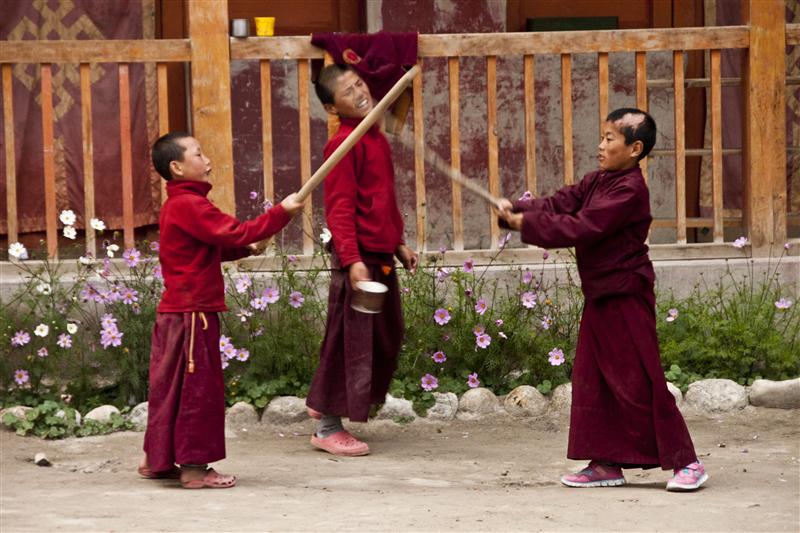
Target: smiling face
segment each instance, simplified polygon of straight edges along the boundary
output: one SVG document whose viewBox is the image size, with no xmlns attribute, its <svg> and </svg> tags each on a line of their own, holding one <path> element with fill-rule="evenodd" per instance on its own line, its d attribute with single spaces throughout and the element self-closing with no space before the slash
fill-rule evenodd
<svg viewBox="0 0 800 533">
<path fill-rule="evenodd" d="M 198 141 L 192 137 L 183 137 L 176 142 L 184 148 L 183 157 L 181 161 L 174 160 L 170 162 L 170 169 L 173 176 L 178 179 L 183 179 L 201 181 L 206 181 L 212 169 L 210 159 L 204 154 Z"/>
<path fill-rule="evenodd" d="M 326 110 L 330 113 L 336 114 L 344 118 L 363 118 L 372 110 L 373 106 L 372 98 L 367 84 L 353 71 L 347 71 L 340 75 L 336 80 L 332 88 L 334 103 L 325 105 Z"/>
<path fill-rule="evenodd" d="M 603 136 L 599 145 L 597 158 L 601 169 L 608 171 L 622 170 L 633 168 L 638 165 L 638 158 L 642 151 L 642 142 L 637 140 L 628 146 L 625 142 L 625 137 L 619 128 L 622 124 L 621 121 L 613 122 L 606 121 L 603 125 Z"/>
</svg>

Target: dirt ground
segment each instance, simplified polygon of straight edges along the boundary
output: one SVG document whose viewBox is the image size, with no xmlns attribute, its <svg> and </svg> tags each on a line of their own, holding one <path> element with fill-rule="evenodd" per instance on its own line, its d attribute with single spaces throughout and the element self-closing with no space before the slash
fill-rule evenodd
<svg viewBox="0 0 800 533">
<path fill-rule="evenodd" d="M 25 531 L 577 531 L 800 531 L 800 419 L 797 412 L 747 407 L 745 411 L 712 417 L 693 415 L 686 417 L 697 448 L 711 476 L 703 490 L 689 495 L 665 492 L 666 471 L 627 470 L 627 487 L 575 490 L 559 485 L 558 476 L 583 464 L 564 459 L 569 420 L 557 415 L 534 420 L 396 424 L 383 421 L 353 426 L 370 444 L 373 454 L 363 458 L 339 458 L 314 450 L 308 445 L 311 423 L 287 427 L 263 426 L 237 432 L 228 439 L 228 459 L 217 465 L 220 471 L 238 474 L 241 480 L 235 489 L 186 491 L 172 481 L 142 480 L 135 473 L 143 434 L 130 432 L 101 437 L 52 441 L 18 437 L 5 431 L 0 436 L 0 531 Z M 42 450 L 54 464 L 48 468 L 35 466 L 30 459 Z"/>
</svg>

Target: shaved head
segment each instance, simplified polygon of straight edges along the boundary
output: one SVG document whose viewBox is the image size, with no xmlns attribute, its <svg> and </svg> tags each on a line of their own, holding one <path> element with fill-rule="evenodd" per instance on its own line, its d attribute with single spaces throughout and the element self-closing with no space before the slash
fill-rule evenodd
<svg viewBox="0 0 800 533">
<path fill-rule="evenodd" d="M 626 146 L 638 141 L 642 142 L 643 150 L 639 157 L 639 161 L 649 154 L 655 144 L 656 136 L 656 124 L 652 117 L 647 113 L 635 108 L 621 108 L 615 110 L 608 114 L 606 120 L 611 123 L 624 135 Z"/>
</svg>

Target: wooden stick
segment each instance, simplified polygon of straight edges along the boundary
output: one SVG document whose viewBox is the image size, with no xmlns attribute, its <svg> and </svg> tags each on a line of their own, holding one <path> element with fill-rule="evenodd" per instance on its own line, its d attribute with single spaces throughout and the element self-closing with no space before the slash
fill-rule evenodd
<svg viewBox="0 0 800 533">
<path fill-rule="evenodd" d="M 414 66 L 404 75 L 348 136 L 343 142 L 308 180 L 303 185 L 297 194 L 298 201 L 303 202 L 311 193 L 325 178 L 328 174 L 341 160 L 347 153 L 380 117 L 382 117 L 386 110 L 402 93 L 420 71 L 419 66 Z"/>
</svg>

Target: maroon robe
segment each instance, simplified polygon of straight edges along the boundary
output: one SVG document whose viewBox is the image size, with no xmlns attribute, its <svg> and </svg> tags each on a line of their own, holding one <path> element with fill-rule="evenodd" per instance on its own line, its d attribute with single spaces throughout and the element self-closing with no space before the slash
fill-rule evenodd
<svg viewBox="0 0 800 533">
<path fill-rule="evenodd" d="M 601 460 L 627 467 L 660 467 L 667 469 L 682 467 L 696 460 L 696 454 L 685 423 L 667 386 L 661 366 L 655 323 L 654 273 L 645 242 L 651 221 L 649 194 L 640 168 L 612 172 L 596 171 L 588 174 L 578 184 L 561 189 L 553 197 L 516 202 L 513 209 L 523 213 L 522 241 L 543 247 L 575 247 L 578 268 L 586 301 L 581 322 L 576 355 L 572 375 L 572 402 L 568 454 L 569 459 Z"/>
</svg>

